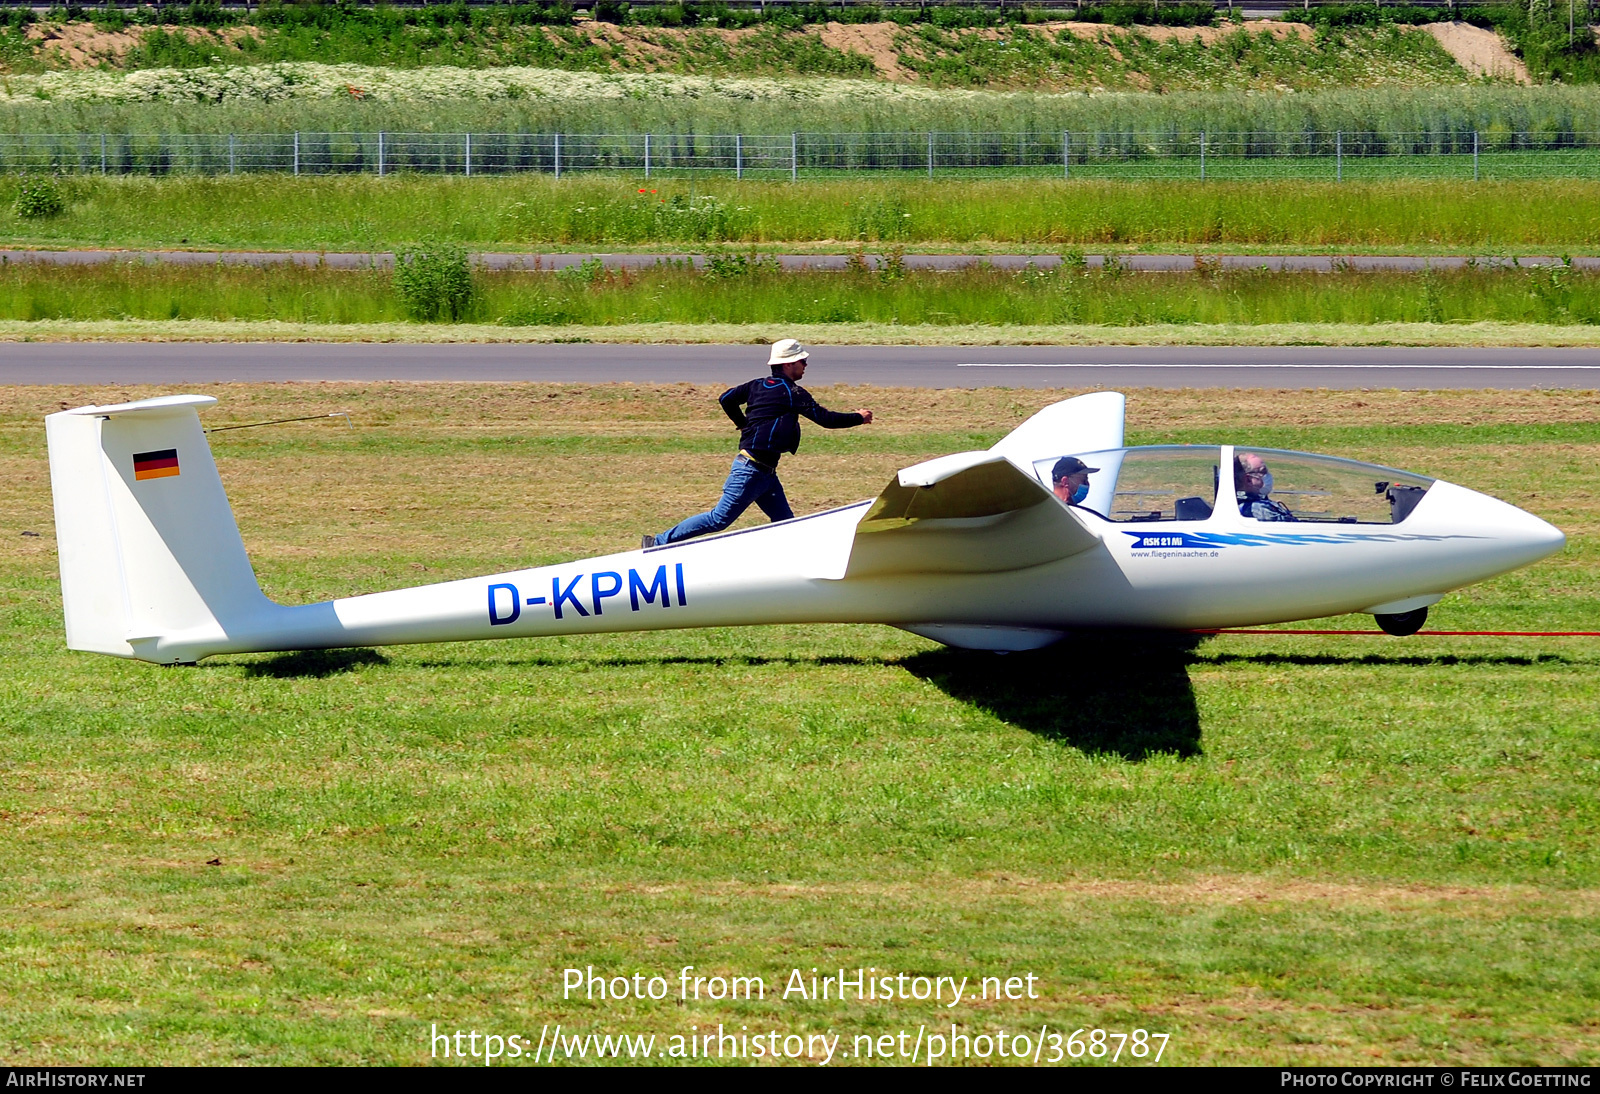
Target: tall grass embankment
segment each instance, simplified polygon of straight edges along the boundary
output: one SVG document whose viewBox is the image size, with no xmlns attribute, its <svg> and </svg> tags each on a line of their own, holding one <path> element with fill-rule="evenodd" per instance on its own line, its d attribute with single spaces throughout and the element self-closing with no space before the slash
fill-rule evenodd
<svg viewBox="0 0 1600 1094">
<path fill-rule="evenodd" d="M 73 72 L 0 80 L 0 132 L 75 133 L 443 132 L 696 133 L 1015 132 L 1277 132 L 1466 133 L 1475 131 L 1537 134 L 1542 140 L 1576 132 L 1600 132 L 1600 88 L 1589 86 L 1516 87 L 1481 83 L 1449 88 L 1355 88 L 1266 95 L 1241 91 L 1067 94 L 962 90 L 833 78 L 718 78 L 669 74 L 601 74 L 530 69 L 473 70 L 438 68 L 416 71 L 357 66 L 285 65 L 137 73 Z"/>
<path fill-rule="evenodd" d="M 1600 183 L 1578 180 L 1525 182 L 1243 183 L 1065 181 L 1057 179 L 916 182 L 863 179 L 785 183 L 531 175 L 500 178 L 346 176 L 303 178 L 271 176 L 157 178 L 64 177 L 55 184 L 63 209 L 52 216 L 19 216 L 20 179 L 0 179 L 0 221 L 13 245 L 384 251 L 433 237 L 481 249 L 702 247 L 723 244 L 843 251 L 860 242 L 940 248 L 1051 250 L 1066 247 L 1155 250 L 1223 249 L 1554 253 L 1600 248 Z"/>
<path fill-rule="evenodd" d="M 1206 55 L 1235 58 L 1234 77 L 1256 68 L 1262 51 L 1302 61 L 1282 76 L 1298 85 L 1309 71 L 1333 66 L 1345 80 L 1428 82 L 1430 64 L 1454 67 L 1414 26 L 1438 19 L 1440 10 L 1398 5 L 1334 4 L 1292 13 L 1317 26 L 1315 37 L 1303 23 L 1256 22 L 1240 29 L 1230 8 L 1220 34 L 1201 34 L 1187 28 L 1216 24 L 1220 16 L 1208 3 L 1082 5 L 1066 25 L 1059 13 L 1020 7 L 985 9 L 943 5 L 881 9 L 874 5 L 834 7 L 816 3 L 733 10 L 723 3 L 648 4 L 601 0 L 581 22 L 568 4 L 425 5 L 408 9 L 323 3 L 267 4 L 245 12 L 204 4 L 92 9 L 92 23 L 60 21 L 89 14 L 80 8 L 39 13 L 14 6 L 0 17 L 0 63 L 10 68 L 191 66 L 244 61 L 311 60 L 398 64 L 528 65 L 606 70 L 670 67 L 680 71 L 876 72 L 880 77 L 990 84 L 1019 77 L 1038 84 L 1083 80 L 1112 83 L 1131 59 L 1145 86 L 1162 85 L 1142 38 L 1175 58 L 1189 48 L 1195 61 L 1185 78 L 1207 69 Z M 1586 2 L 1580 16 L 1581 35 L 1553 4 L 1452 6 L 1448 17 L 1495 29 L 1518 51 L 1536 79 L 1591 83 L 1600 70 Z M 1064 38 L 1091 39 L 1113 47 L 1086 64 L 1084 54 Z M 1258 43 L 1240 39 L 1241 31 L 1257 31 Z M 1409 62 L 1414 72 L 1394 71 Z"/>
<path fill-rule="evenodd" d="M 1295 324 L 1455 323 L 1492 322 L 1580 325 L 1600 323 L 1600 276 L 1566 268 L 1322 274 L 1222 271 L 1203 263 L 1191 274 L 1130 274 L 1115 264 L 1104 270 L 1083 269 L 1070 261 L 1056 269 L 1012 273 L 989 269 L 947 274 L 907 271 L 891 256 L 886 267 L 842 273 L 784 273 L 755 256 L 715 254 L 704 272 L 680 267 L 608 271 L 595 260 L 557 273 L 476 273 L 472 286 L 435 308 L 381 269 L 354 272 L 284 266 L 205 268 L 132 265 L 54 269 L 14 264 L 0 271 L 0 320 L 234 320 L 340 324 L 389 323 L 418 316 L 511 326 L 674 324 L 894 324 L 948 326 Z"/>
<path fill-rule="evenodd" d="M 103 70 L 141 71 L 306 62 L 423 68 L 442 66 L 475 69 L 517 66 L 592 72 L 658 72 L 721 76 L 844 76 L 921 83 L 937 87 L 998 87 L 1058 90 L 1301 89 L 1348 86 L 1420 86 L 1464 83 L 1468 75 L 1426 30 L 1394 26 L 1337 28 L 1314 33 L 1306 25 L 1254 24 L 1204 32 L 1151 28 L 1115 28 L 1086 24 L 1013 25 L 1001 34 L 986 29 L 882 24 L 854 29 L 770 26 L 747 30 L 646 29 L 589 23 L 573 27 L 525 26 L 444 28 L 389 27 L 333 30 L 272 26 L 211 30 L 147 27 L 116 34 L 80 24 L 38 29 L 24 40 L 0 33 L 0 57 L 9 57 L 11 70 L 59 71 L 87 65 Z"/>
</svg>

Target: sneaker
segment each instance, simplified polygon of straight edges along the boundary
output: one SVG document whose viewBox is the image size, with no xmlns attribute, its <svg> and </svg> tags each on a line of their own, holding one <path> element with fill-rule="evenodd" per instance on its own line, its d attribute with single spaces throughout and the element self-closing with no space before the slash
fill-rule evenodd
<svg viewBox="0 0 1600 1094">
<path fill-rule="evenodd" d="M 643 534 L 641 542 L 641 549 L 650 548 L 656 546 L 656 536 L 649 534 Z"/>
</svg>

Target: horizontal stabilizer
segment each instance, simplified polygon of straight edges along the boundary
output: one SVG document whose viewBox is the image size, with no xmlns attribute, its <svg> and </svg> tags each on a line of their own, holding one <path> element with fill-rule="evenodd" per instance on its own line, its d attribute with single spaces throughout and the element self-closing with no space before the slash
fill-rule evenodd
<svg viewBox="0 0 1600 1094">
<path fill-rule="evenodd" d="M 858 523 L 846 575 L 852 577 L 898 573 L 980 573 L 1026 568 L 1072 555 L 1099 545 L 1099 537 L 1033 477 L 993 452 L 971 452 L 944 457 L 903 470 L 886 487 Z"/>
</svg>

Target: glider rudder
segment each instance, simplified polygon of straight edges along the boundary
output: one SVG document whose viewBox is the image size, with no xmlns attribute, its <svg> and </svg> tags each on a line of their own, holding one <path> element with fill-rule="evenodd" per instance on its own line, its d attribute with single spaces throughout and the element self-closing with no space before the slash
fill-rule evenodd
<svg viewBox="0 0 1600 1094">
<path fill-rule="evenodd" d="M 201 395 L 176 395 L 122 404 L 82 407 L 47 416 L 46 424 L 68 647 L 164 663 L 186 659 L 161 648 L 220 638 L 271 606 L 259 589 L 196 411 L 217 401 Z"/>
</svg>

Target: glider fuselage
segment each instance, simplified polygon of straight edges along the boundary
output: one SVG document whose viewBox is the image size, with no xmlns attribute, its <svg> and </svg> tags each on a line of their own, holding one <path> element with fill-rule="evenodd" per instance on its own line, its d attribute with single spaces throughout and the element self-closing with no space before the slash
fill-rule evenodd
<svg viewBox="0 0 1600 1094">
<path fill-rule="evenodd" d="M 1073 629 L 1116 627 L 1191 630 L 1280 622 L 1349 612 L 1402 613 L 1432 604 L 1449 590 L 1525 565 L 1559 549 L 1565 537 L 1544 521 L 1485 494 L 1374 465 L 1260 448 L 1279 470 L 1279 495 L 1293 500 L 1296 516 L 1276 523 L 1243 515 L 1232 491 L 1236 452 L 1231 446 L 1121 447 L 1121 396 L 1104 392 L 1048 407 L 988 452 L 963 453 L 903 469 L 877 499 L 793 520 L 665 546 L 303 606 L 279 606 L 260 593 L 195 414 L 210 398 L 189 395 L 51 415 L 51 459 L 69 646 L 160 663 L 190 662 L 211 654 L 775 623 L 874 623 L 894 625 L 956 646 L 1018 650 L 1047 644 Z M 1050 492 L 1049 464 L 1060 451 L 1080 452 L 1096 468 L 1083 506 L 1066 505 Z"/>
</svg>

